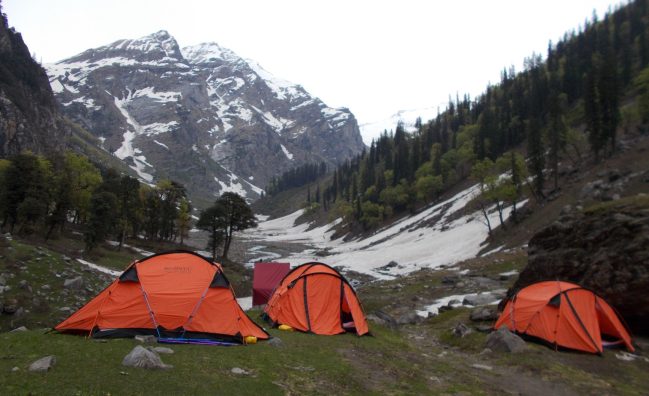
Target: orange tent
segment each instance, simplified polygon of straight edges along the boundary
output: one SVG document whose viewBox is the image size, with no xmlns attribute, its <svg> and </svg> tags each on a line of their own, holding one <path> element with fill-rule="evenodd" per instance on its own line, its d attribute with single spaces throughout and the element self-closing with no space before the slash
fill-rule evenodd
<svg viewBox="0 0 649 396">
<path fill-rule="evenodd" d="M 196 342 L 227 341 L 244 342 L 245 336 L 254 336 L 260 339 L 268 339 L 268 334 L 245 314 L 237 302 L 233 291 L 220 266 L 195 253 L 186 250 L 156 254 L 134 262 L 109 286 L 83 307 L 55 327 L 57 331 L 65 332 L 86 333 L 96 338 L 105 337 L 129 337 L 141 334 L 155 334 L 162 342 Z"/>
<path fill-rule="evenodd" d="M 360 303 L 353 289 L 346 279 L 336 270 L 323 263 L 312 262 L 301 265 L 295 268 L 284 277 L 271 297 L 265 309 L 266 316 L 275 325 L 284 324 L 301 331 L 324 335 L 331 335 L 349 332 L 356 332 L 359 336 L 370 332 Z"/>
<path fill-rule="evenodd" d="M 505 326 L 515 332 L 539 338 L 557 346 L 593 353 L 602 353 L 604 344 L 624 344 L 629 351 L 634 351 L 629 333 L 618 317 L 613 308 L 604 300 L 591 291 L 575 284 L 557 281 L 546 281 L 533 284 L 522 289 L 509 300 L 494 327 L 496 329 Z"/>
</svg>

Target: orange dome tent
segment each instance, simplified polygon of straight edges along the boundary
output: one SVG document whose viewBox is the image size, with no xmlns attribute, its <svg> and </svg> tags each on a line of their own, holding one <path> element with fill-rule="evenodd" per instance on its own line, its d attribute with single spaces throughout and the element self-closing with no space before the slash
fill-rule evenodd
<svg viewBox="0 0 649 396">
<path fill-rule="evenodd" d="M 545 281 L 530 285 L 522 289 L 509 300 L 494 327 L 496 329 L 505 326 L 515 332 L 538 338 L 557 346 L 593 353 L 602 353 L 604 344 L 623 344 L 630 352 L 634 351 L 629 333 L 618 317 L 613 308 L 604 300 L 591 291 L 575 284 L 557 281 Z"/>
<path fill-rule="evenodd" d="M 312 262 L 301 265 L 295 268 L 284 277 L 275 290 L 265 309 L 266 316 L 275 325 L 287 325 L 297 330 L 324 335 L 331 335 L 349 332 L 354 332 L 360 335 L 368 334 L 369 330 L 361 305 L 353 289 L 346 279 L 336 270 L 323 263 Z"/>
<path fill-rule="evenodd" d="M 186 250 L 156 254 L 134 262 L 109 286 L 83 307 L 54 328 L 61 332 L 86 333 L 95 338 L 108 337 L 130 337 L 142 334 L 156 335 L 161 342 L 189 342 L 204 343 L 227 342 L 244 342 L 245 336 L 254 336 L 260 339 L 268 339 L 268 334 L 248 317 L 238 304 L 232 289 L 220 266 L 195 253 Z"/>
</svg>

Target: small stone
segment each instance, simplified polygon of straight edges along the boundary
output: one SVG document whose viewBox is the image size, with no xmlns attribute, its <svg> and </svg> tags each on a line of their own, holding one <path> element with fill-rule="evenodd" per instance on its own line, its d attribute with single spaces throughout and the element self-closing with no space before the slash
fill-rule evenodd
<svg viewBox="0 0 649 396">
<path fill-rule="evenodd" d="M 493 351 L 489 348 L 484 348 L 480 353 L 480 355 L 484 355 L 493 353 Z"/>
<path fill-rule="evenodd" d="M 231 373 L 235 374 L 236 375 L 250 375 L 250 372 L 247 371 L 238 367 L 235 367 L 231 369 Z"/>
<path fill-rule="evenodd" d="M 479 364 L 472 364 L 471 367 L 482 370 L 490 371 L 493 370 L 493 367 L 487 365 Z"/>
<path fill-rule="evenodd" d="M 25 326 L 21 326 L 19 327 L 14 329 L 10 331 L 10 333 L 23 332 L 29 331 L 28 330 Z"/>
<path fill-rule="evenodd" d="M 462 323 L 458 323 L 452 330 L 452 334 L 457 337 L 462 338 L 471 333 L 472 333 L 472 330 L 468 327 Z"/>
<path fill-rule="evenodd" d="M 133 338 L 137 341 L 146 344 L 152 344 L 157 342 L 156 337 L 152 335 L 137 335 Z"/>
<path fill-rule="evenodd" d="M 397 324 L 401 325 L 412 324 L 416 324 L 422 321 L 423 318 L 420 316 L 415 312 L 409 312 L 397 318 Z"/>
<path fill-rule="evenodd" d="M 14 367 L 10 370 L 13 372 L 15 372 L 20 371 L 19 367 Z"/>
<path fill-rule="evenodd" d="M 64 280 L 64 287 L 68 289 L 74 289 L 72 290 L 81 289 L 83 285 L 83 279 L 81 276 L 77 276 L 77 277 L 69 279 Z"/>
<path fill-rule="evenodd" d="M 28 370 L 32 372 L 46 372 L 50 370 L 54 366 L 56 362 L 56 358 L 54 355 L 50 355 L 37 360 L 30 365 Z"/>
<path fill-rule="evenodd" d="M 51 290 L 51 286 L 47 284 L 45 284 L 41 286 L 41 289 L 47 291 Z"/>
<path fill-rule="evenodd" d="M 276 337 L 274 337 L 267 341 L 268 346 L 269 345 L 275 347 L 284 347 L 283 342 L 280 338 Z"/>
</svg>

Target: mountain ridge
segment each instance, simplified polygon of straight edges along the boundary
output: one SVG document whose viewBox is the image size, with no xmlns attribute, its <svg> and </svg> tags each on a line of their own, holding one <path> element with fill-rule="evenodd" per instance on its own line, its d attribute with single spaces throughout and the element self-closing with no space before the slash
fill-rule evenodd
<svg viewBox="0 0 649 396">
<path fill-rule="evenodd" d="M 260 196 L 262 187 L 276 174 L 307 162 L 324 161 L 333 166 L 362 151 L 364 147 L 356 119 L 347 108 L 332 109 L 297 85 L 275 77 L 254 61 L 241 58 L 232 51 L 213 42 L 181 47 L 167 31 L 162 30 L 138 39 L 123 39 L 82 53 L 47 66 L 51 86 L 61 106 L 62 112 L 102 140 L 102 147 L 127 163 L 145 182 L 152 183 L 163 178 L 171 178 L 186 184 L 189 192 L 205 203 L 224 191 L 237 191 L 252 199 Z"/>
</svg>

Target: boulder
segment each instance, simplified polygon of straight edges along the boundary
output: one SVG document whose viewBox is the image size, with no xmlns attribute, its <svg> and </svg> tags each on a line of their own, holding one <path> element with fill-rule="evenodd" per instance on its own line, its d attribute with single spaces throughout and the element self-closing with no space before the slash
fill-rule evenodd
<svg viewBox="0 0 649 396">
<path fill-rule="evenodd" d="M 397 317 L 397 324 L 400 325 L 415 324 L 419 323 L 424 319 L 415 312 L 407 312 L 399 317 L 398 319 Z"/>
<path fill-rule="evenodd" d="M 46 372 L 50 370 L 54 366 L 56 362 L 56 358 L 54 355 L 50 355 L 37 360 L 30 364 L 28 370 L 32 372 Z"/>
<path fill-rule="evenodd" d="M 491 321 L 496 320 L 498 316 L 495 308 L 485 307 L 480 307 L 473 310 L 470 315 L 470 320 L 475 321 Z"/>
<path fill-rule="evenodd" d="M 80 276 L 76 276 L 78 277 L 66 279 L 63 286 L 68 289 L 77 290 L 82 288 L 83 286 L 83 278 Z"/>
<path fill-rule="evenodd" d="M 375 319 L 375 318 L 379 320 L 372 320 L 376 323 L 381 324 L 385 326 L 390 328 L 394 328 L 397 326 L 397 322 L 395 318 L 381 310 L 377 310 L 371 315 L 371 319 L 368 316 L 368 320 L 369 320 Z"/>
<path fill-rule="evenodd" d="M 488 335 L 486 340 L 485 347 L 495 352 L 504 352 L 517 353 L 525 350 L 527 346 L 524 340 L 504 327 L 503 327 L 498 330 Z"/>
<path fill-rule="evenodd" d="M 516 282 L 508 292 L 510 298 L 520 289 L 538 281 L 553 279 L 576 283 L 593 291 L 604 299 L 618 311 L 636 334 L 649 334 L 649 197 L 637 196 L 585 209 L 571 218 L 560 220 L 541 230 L 531 238 L 528 248 L 528 264 L 520 274 Z"/>
<path fill-rule="evenodd" d="M 169 369 L 174 367 L 163 363 L 158 354 L 143 347 L 138 345 L 123 358 L 122 365 L 131 367 L 135 367 L 149 369 Z"/>
<path fill-rule="evenodd" d="M 462 302 L 463 305 L 479 306 L 486 305 L 490 304 L 499 299 L 490 293 L 480 293 L 476 295 L 470 295 L 465 297 Z"/>
</svg>

